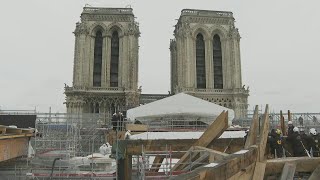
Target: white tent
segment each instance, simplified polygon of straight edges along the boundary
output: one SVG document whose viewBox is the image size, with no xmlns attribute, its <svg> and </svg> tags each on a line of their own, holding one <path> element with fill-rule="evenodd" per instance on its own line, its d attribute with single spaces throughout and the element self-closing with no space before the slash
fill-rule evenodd
<svg viewBox="0 0 320 180">
<path fill-rule="evenodd" d="M 219 115 L 223 110 L 228 111 L 228 119 L 230 123 L 234 117 L 234 111 L 231 109 L 229 109 L 193 96 L 181 93 L 175 95 L 144 105 L 131 109 L 127 111 L 127 117 L 131 120 L 138 119 L 144 117 L 164 116 L 164 115 L 168 116 L 173 115 L 195 115 L 202 116 L 215 117 Z"/>
</svg>

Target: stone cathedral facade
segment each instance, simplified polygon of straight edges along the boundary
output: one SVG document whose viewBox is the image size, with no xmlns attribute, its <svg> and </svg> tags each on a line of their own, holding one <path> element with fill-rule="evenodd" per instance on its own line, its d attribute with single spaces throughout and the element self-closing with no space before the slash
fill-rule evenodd
<svg viewBox="0 0 320 180">
<path fill-rule="evenodd" d="M 237 117 L 246 117 L 248 105 L 247 99 L 250 91 L 242 86 L 240 52 L 240 36 L 238 30 L 234 24 L 234 18 L 232 12 L 212 11 L 185 9 L 181 11 L 181 15 L 175 27 L 174 34 L 175 38 L 171 40 L 170 44 L 171 58 L 171 91 L 175 93 L 186 92 L 197 97 L 220 105 L 234 110 Z"/>
<path fill-rule="evenodd" d="M 81 22 L 77 23 L 74 33 L 75 37 L 75 45 L 73 75 L 73 83 L 71 87 L 65 85 L 66 105 L 68 113 L 105 113 L 110 115 L 116 111 L 122 111 L 169 96 L 170 94 L 141 94 L 141 88 L 138 88 L 138 56 L 139 46 L 138 42 L 140 35 L 139 26 L 135 19 L 132 8 L 104 8 L 84 7 L 81 17 Z M 234 109 L 237 118 L 246 116 L 248 91 L 242 87 L 241 76 L 240 50 L 239 46 L 240 36 L 234 25 L 234 19 L 231 12 L 226 12 L 183 9 L 174 31 L 174 39 L 170 41 L 171 61 L 171 94 L 175 94 L 180 92 L 184 92 L 217 104 Z"/>
</svg>

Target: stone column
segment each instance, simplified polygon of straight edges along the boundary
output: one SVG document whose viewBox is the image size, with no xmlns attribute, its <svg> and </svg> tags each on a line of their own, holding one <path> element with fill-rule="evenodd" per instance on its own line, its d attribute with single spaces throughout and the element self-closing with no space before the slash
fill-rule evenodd
<svg viewBox="0 0 320 180">
<path fill-rule="evenodd" d="M 74 56 L 73 77 L 73 86 L 80 86 L 80 84 L 79 84 L 80 82 L 79 80 L 80 76 L 80 72 L 79 74 L 81 60 L 79 58 L 79 45 L 80 47 L 79 40 L 79 34 L 76 34 L 75 32 L 75 41 Z"/>
<path fill-rule="evenodd" d="M 106 87 L 110 87 L 110 75 L 111 59 L 111 36 L 107 36 L 106 39 L 106 46 L 104 50 L 105 50 L 107 55 L 106 56 L 106 64 L 105 68 L 106 76 Z"/>
<path fill-rule="evenodd" d="M 108 56 L 106 48 L 107 46 L 107 36 L 103 36 L 103 40 L 102 53 L 102 62 L 101 69 L 102 67 L 101 72 L 102 70 L 101 77 L 101 87 L 107 87 L 106 75 L 107 73 L 106 65 L 107 61 L 107 54 Z"/>
<path fill-rule="evenodd" d="M 124 39 L 123 37 L 125 36 L 119 36 L 119 59 L 118 63 L 119 61 L 118 72 L 118 87 L 123 87 L 123 83 L 125 75 L 124 72 L 124 65 L 125 67 L 124 59 L 124 55 L 123 51 L 124 47 Z"/>
<path fill-rule="evenodd" d="M 241 88 L 242 86 L 242 82 L 241 65 L 240 48 L 240 37 L 236 37 L 234 41 L 235 41 L 235 58 L 236 56 L 235 60 L 236 76 L 235 75 L 236 81 L 236 86 L 237 88 Z"/>
<path fill-rule="evenodd" d="M 226 89 L 232 89 L 233 73 L 234 73 L 232 69 L 233 65 L 231 57 L 232 52 L 230 46 L 230 40 L 229 42 L 228 38 L 221 38 L 221 43 L 222 57 L 222 61 L 223 79 L 223 88 Z"/>
<path fill-rule="evenodd" d="M 85 71 L 85 77 L 87 78 L 86 81 L 86 86 L 88 87 L 92 87 L 93 85 L 93 75 L 94 57 L 94 51 L 95 37 L 93 36 L 87 36 L 86 51 L 85 60 L 84 58 L 85 63 L 85 67 L 84 65 Z"/>
<path fill-rule="evenodd" d="M 213 54 L 212 43 L 212 39 L 208 38 L 209 39 L 205 39 L 205 58 L 206 80 L 206 88 L 209 89 L 214 88 L 214 80 L 213 65 L 214 67 L 213 60 Z"/>
<path fill-rule="evenodd" d="M 120 43 L 122 46 L 122 47 L 120 46 L 119 52 L 120 52 L 119 59 L 121 62 L 122 67 L 120 68 L 119 66 L 120 73 L 119 71 L 119 75 L 121 74 L 121 79 L 122 81 L 120 85 L 119 83 L 119 87 L 125 87 L 127 90 L 127 88 L 129 85 L 128 83 L 131 81 L 128 81 L 129 76 L 128 75 L 128 68 L 130 61 L 130 56 L 131 52 L 130 47 L 131 49 L 130 39 L 131 38 L 126 35 L 124 37 L 123 35 L 120 41 L 121 42 L 122 40 L 122 43 Z M 120 49 L 121 49 L 122 49 L 121 52 Z M 120 57 L 121 56 L 121 59 Z M 120 76 L 119 77 L 120 79 Z"/>
<path fill-rule="evenodd" d="M 78 77 L 79 81 L 78 85 L 80 86 L 84 86 L 86 84 L 85 80 L 86 80 L 85 68 L 84 67 L 86 62 L 85 61 L 85 57 L 86 41 L 86 36 L 88 36 L 84 33 L 81 33 L 79 36 L 78 48 L 79 54 L 78 58 L 79 68 L 79 72 Z"/>
</svg>

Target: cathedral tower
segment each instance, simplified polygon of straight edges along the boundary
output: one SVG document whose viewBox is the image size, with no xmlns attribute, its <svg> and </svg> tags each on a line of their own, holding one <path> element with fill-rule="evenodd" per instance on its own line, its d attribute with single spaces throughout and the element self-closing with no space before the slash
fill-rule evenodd
<svg viewBox="0 0 320 180">
<path fill-rule="evenodd" d="M 140 34 L 138 24 L 135 20 L 135 18 L 131 8 L 104 8 L 84 7 L 81 17 L 81 22 L 76 23 L 76 28 L 74 32 L 75 36 L 75 45 L 73 75 L 73 87 L 65 86 L 67 113 L 112 113 L 116 111 L 121 111 L 139 105 L 139 100 L 140 92 L 137 87 L 138 79 L 138 39 Z"/>
<path fill-rule="evenodd" d="M 233 14 L 230 12 L 214 11 L 185 9 L 181 11 L 181 15 L 175 27 L 174 33 L 175 39 L 171 40 L 170 44 L 171 58 L 171 92 L 175 93 L 184 92 L 214 103 L 233 109 L 237 118 L 246 116 L 248 104 L 247 99 L 250 91 L 242 86 L 240 52 L 240 36 L 237 28 L 235 28 Z"/>
</svg>

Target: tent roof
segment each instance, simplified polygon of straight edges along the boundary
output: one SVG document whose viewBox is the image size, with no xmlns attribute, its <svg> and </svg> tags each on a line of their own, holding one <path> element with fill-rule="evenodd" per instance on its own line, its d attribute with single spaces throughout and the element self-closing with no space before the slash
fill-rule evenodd
<svg viewBox="0 0 320 180">
<path fill-rule="evenodd" d="M 200 116 L 218 116 L 223 110 L 228 111 L 229 117 L 230 122 L 234 117 L 234 110 L 226 108 L 218 105 L 201 99 L 184 93 L 180 93 L 175 95 L 159 100 L 131 109 L 127 111 L 127 117 L 132 120 L 141 117 L 169 115 L 190 114 L 188 115 L 196 114 Z"/>
</svg>

